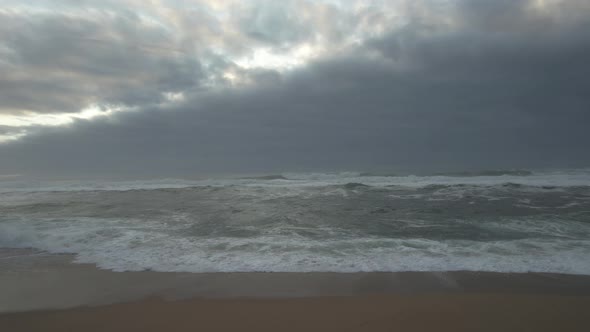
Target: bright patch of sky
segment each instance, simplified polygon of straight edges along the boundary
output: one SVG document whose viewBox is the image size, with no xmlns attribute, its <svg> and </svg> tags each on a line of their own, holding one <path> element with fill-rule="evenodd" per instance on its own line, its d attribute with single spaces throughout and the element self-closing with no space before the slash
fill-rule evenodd
<svg viewBox="0 0 590 332">
<path fill-rule="evenodd" d="M 47 126 L 55 126 L 66 125 L 80 119 L 89 120 L 101 116 L 108 116 L 124 110 L 123 108 L 111 108 L 109 109 L 101 108 L 96 105 L 93 105 L 77 113 L 47 114 L 41 114 L 31 113 L 23 115 L 10 115 L 0 114 L 0 125 L 15 127 Z M 178 98 L 178 96 L 172 95 L 171 98 Z"/>
</svg>

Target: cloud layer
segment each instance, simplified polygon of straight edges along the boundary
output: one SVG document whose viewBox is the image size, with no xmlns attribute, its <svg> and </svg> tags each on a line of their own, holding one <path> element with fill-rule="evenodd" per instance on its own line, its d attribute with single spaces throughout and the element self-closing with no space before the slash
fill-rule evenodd
<svg viewBox="0 0 590 332">
<path fill-rule="evenodd" d="M 0 144 L 0 173 L 79 174 L 193 175 L 205 172 L 254 172 L 296 170 L 387 169 L 424 170 L 507 167 L 563 167 L 588 165 L 590 157 L 585 151 L 590 140 L 590 36 L 590 7 L 586 1 L 479 1 L 475 0 L 371 2 L 303 1 L 272 1 L 158 2 L 140 7 L 140 2 L 63 2 L 57 9 L 44 3 L 0 11 L 0 60 L 0 121 L 0 136 L 21 138 Z M 34 120 L 44 115 L 79 117 L 64 125 L 50 126 Z M 28 126 L 12 125 L 16 116 L 31 118 Z M 97 110 L 92 117 L 79 115 L 90 108 Z"/>
</svg>

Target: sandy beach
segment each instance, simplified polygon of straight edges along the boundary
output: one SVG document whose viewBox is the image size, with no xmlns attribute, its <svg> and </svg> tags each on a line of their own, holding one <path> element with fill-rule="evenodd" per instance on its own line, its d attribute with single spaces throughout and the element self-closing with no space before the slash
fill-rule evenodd
<svg viewBox="0 0 590 332">
<path fill-rule="evenodd" d="M 0 324 L 4 331 L 240 331 L 586 331 L 590 320 L 590 297 L 491 294 L 439 295 L 322 297 L 287 299 L 196 299 L 180 301 L 167 301 L 151 299 L 133 303 L 118 304 L 100 307 L 0 315 Z"/>
<path fill-rule="evenodd" d="M 472 272 L 341 273 L 209 273 L 114 272 L 98 269 L 90 264 L 74 264 L 70 255 L 51 255 L 40 252 L 23 250 L 3 250 L 0 254 L 3 263 L 0 270 L 0 325 L 4 331 L 233 331 L 238 329 L 246 331 L 465 331 L 586 331 L 590 321 L 590 277 L 553 274 L 513 274 Z"/>
</svg>

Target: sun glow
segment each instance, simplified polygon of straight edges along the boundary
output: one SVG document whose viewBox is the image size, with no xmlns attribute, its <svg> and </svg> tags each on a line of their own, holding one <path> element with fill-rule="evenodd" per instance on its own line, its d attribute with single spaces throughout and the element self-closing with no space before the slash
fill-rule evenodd
<svg viewBox="0 0 590 332">
<path fill-rule="evenodd" d="M 23 130 L 15 134 L 8 134 L 4 135 L 0 134 L 0 144 L 18 140 L 26 135 L 26 131 Z"/>
<path fill-rule="evenodd" d="M 301 66 L 316 57 L 321 53 L 320 49 L 306 42 L 305 44 L 299 45 L 286 52 L 277 52 L 270 48 L 259 48 L 255 50 L 249 55 L 234 61 L 239 67 L 246 69 L 253 69 L 257 68 L 270 69 L 281 71 L 288 70 Z"/>
<path fill-rule="evenodd" d="M 81 111 L 76 113 L 42 114 L 32 112 L 19 115 L 0 114 L 0 126 L 6 126 L 20 129 L 14 133 L 4 134 L 0 134 L 0 143 L 4 143 L 18 140 L 27 135 L 28 131 L 31 127 L 58 126 L 67 125 L 72 123 L 77 120 L 87 120 L 102 117 L 109 116 L 120 111 L 129 110 L 129 108 L 116 107 L 114 108 L 107 108 L 97 105 L 93 105 Z"/>
<path fill-rule="evenodd" d="M 535 0 L 531 2 L 531 8 L 534 10 L 541 12 L 550 12 L 555 6 L 560 4 L 564 0 Z"/>
<path fill-rule="evenodd" d="M 100 116 L 108 116 L 116 112 L 124 110 L 120 108 L 102 108 L 97 105 L 93 105 L 79 112 L 75 113 L 42 114 L 40 114 L 31 112 L 24 115 L 0 115 L 0 125 L 15 127 L 47 126 L 57 126 L 69 124 L 78 119 L 91 119 Z"/>
</svg>

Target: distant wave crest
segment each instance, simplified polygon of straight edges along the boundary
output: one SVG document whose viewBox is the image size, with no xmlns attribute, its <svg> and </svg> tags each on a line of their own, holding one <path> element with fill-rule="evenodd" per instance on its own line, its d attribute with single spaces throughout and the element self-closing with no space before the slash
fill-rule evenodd
<svg viewBox="0 0 590 332">
<path fill-rule="evenodd" d="M 439 173 L 435 173 L 435 175 L 440 176 L 467 177 L 488 176 L 528 176 L 533 175 L 533 172 L 528 170 L 521 170 L 517 169 L 515 170 L 494 170 L 472 171 L 455 172 Z"/>
<path fill-rule="evenodd" d="M 268 175 L 252 177 L 247 177 L 243 179 L 258 180 L 287 180 L 289 179 L 280 174 L 276 175 Z"/>
</svg>

